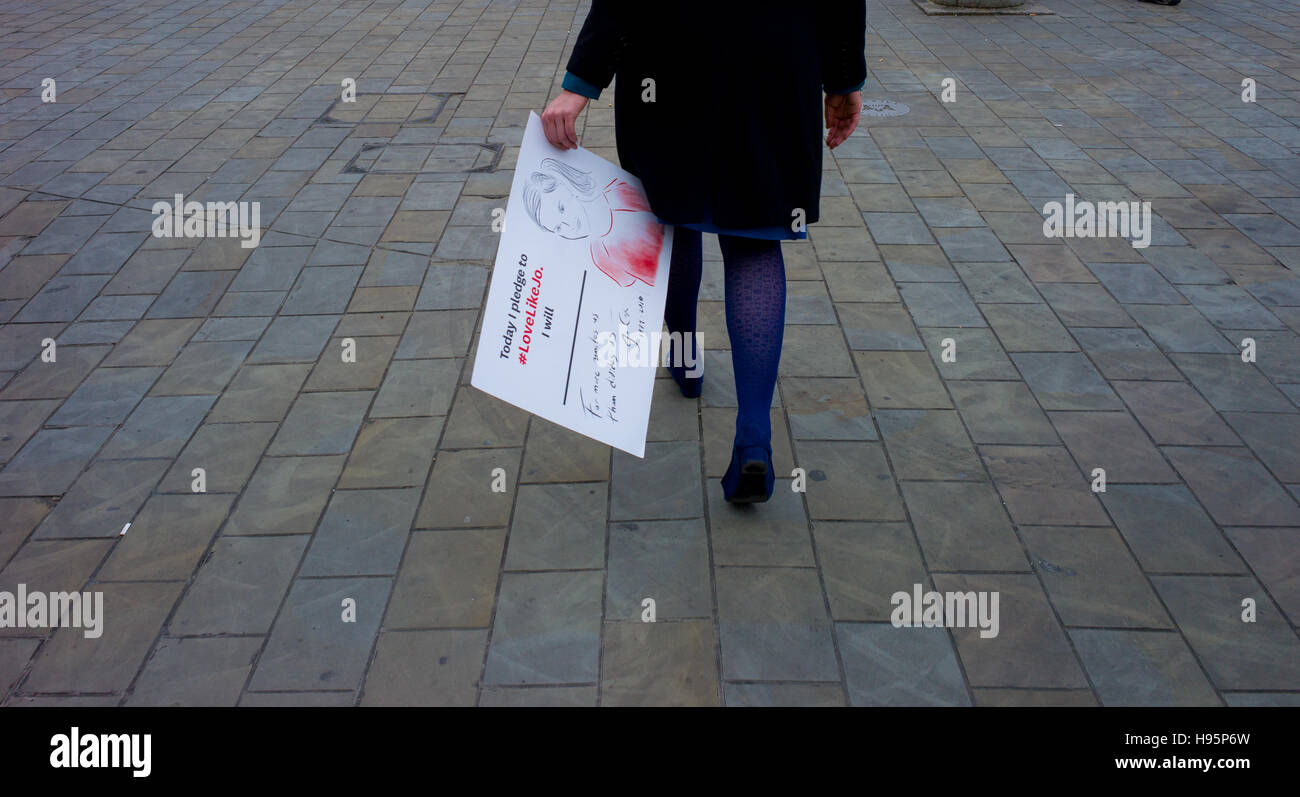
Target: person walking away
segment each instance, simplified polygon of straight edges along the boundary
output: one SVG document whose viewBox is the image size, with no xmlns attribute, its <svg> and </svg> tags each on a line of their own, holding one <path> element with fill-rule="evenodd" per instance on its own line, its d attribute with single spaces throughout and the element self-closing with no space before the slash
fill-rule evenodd
<svg viewBox="0 0 1300 797">
<path fill-rule="evenodd" d="M 713 2 L 594 0 L 568 60 L 561 93 L 550 102 L 541 118 L 549 141 L 560 149 L 577 147 L 576 119 L 589 100 L 598 98 L 614 77 L 617 150 L 622 167 L 642 180 L 651 210 L 661 223 L 675 225 L 665 316 L 668 329 L 690 341 L 691 353 L 668 368 L 684 396 L 699 397 L 703 376 L 688 376 L 682 361 L 699 362 L 696 340 L 696 312 L 702 269 L 702 233 L 717 233 L 724 262 L 725 303 L 738 406 L 731 463 L 721 483 L 725 499 L 736 504 L 768 501 L 774 488 L 770 417 L 783 339 L 786 285 L 781 241 L 806 238 L 806 225 L 818 222 L 824 121 L 827 147 L 838 147 L 857 127 L 866 77 L 865 42 L 866 12 L 864 0 Z"/>
</svg>

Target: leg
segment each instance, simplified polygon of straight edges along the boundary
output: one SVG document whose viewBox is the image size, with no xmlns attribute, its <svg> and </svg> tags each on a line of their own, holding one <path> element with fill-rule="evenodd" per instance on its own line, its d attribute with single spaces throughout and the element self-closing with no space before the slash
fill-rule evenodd
<svg viewBox="0 0 1300 797">
<path fill-rule="evenodd" d="M 728 236 L 719 236 L 724 259 L 727 328 L 731 341 L 738 405 L 733 470 L 759 471 L 751 467 L 762 450 L 766 464 L 766 495 L 749 500 L 766 500 L 772 490 L 770 406 L 776 384 L 783 339 L 786 290 L 784 263 L 779 241 Z"/>
<path fill-rule="evenodd" d="M 686 397 L 699 397 L 703 381 L 698 370 L 699 351 L 696 345 L 697 306 L 702 274 L 702 240 L 700 232 L 680 226 L 675 228 L 665 309 L 665 322 L 670 333 L 678 333 L 682 343 L 680 350 L 674 353 L 674 361 L 669 366 L 669 371 Z"/>
</svg>

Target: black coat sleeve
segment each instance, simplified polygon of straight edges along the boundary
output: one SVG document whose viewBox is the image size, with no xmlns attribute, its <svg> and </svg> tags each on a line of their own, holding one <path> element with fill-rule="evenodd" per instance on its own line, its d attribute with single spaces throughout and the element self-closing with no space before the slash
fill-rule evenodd
<svg viewBox="0 0 1300 797">
<path fill-rule="evenodd" d="M 866 8 L 865 0 L 830 0 L 819 4 L 817 21 L 818 43 L 823 88 L 829 92 L 856 86 L 867 78 L 867 71 L 865 54 Z"/>
<path fill-rule="evenodd" d="M 580 31 L 566 68 L 568 72 L 601 89 L 607 88 L 617 71 L 625 43 L 626 32 L 624 7 L 627 0 L 593 0 L 592 6 Z"/>
</svg>

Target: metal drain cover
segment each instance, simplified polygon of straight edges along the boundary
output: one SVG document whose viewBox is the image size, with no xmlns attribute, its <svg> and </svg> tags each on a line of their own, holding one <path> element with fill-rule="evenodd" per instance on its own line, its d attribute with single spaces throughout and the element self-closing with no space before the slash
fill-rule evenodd
<svg viewBox="0 0 1300 797">
<path fill-rule="evenodd" d="M 366 143 L 346 164 L 343 172 L 353 174 L 467 175 L 478 173 L 490 173 L 496 171 L 505 146 L 499 142 L 488 143 L 421 144 Z"/>
<path fill-rule="evenodd" d="M 893 117 L 907 114 L 910 110 L 908 105 L 890 100 L 882 99 L 864 99 L 861 114 L 865 117 Z"/>
</svg>

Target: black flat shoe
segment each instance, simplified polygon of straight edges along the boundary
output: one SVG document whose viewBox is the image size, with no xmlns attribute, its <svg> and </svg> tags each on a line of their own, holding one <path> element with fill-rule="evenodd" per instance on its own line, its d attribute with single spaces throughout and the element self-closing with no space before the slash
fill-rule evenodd
<svg viewBox="0 0 1300 797">
<path fill-rule="evenodd" d="M 677 384 L 683 396 L 689 398 L 699 398 L 702 392 L 702 375 L 694 377 L 687 376 L 685 367 L 669 366 L 670 375 Z"/>
<path fill-rule="evenodd" d="M 774 472 L 770 447 L 750 446 L 742 448 L 733 447 L 733 455 L 731 463 L 721 482 L 725 500 L 734 504 L 761 503 L 770 500 L 774 490 Z"/>
</svg>

